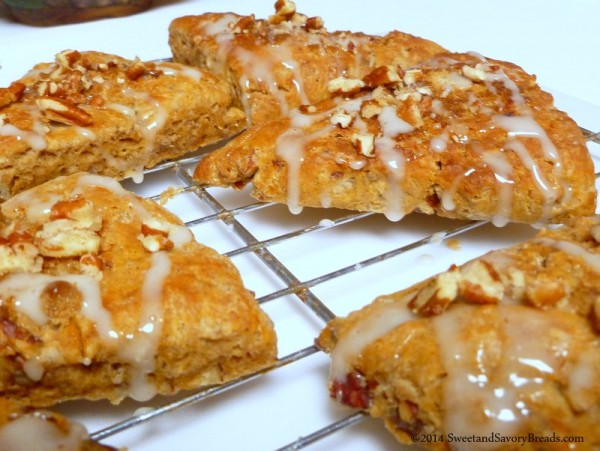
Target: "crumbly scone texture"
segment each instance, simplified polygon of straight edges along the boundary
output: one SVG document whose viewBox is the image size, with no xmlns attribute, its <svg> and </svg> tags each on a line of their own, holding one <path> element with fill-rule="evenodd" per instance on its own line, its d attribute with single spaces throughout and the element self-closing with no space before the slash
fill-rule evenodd
<svg viewBox="0 0 600 451">
<path fill-rule="evenodd" d="M 527 242 L 505 250 L 493 251 L 460 267 L 455 267 L 403 291 L 380 297 L 362 309 L 332 320 L 320 334 L 318 344 L 332 356 L 332 370 L 337 363 L 330 379 L 331 396 L 346 404 L 365 410 L 382 420 L 399 441 L 437 450 L 453 449 L 449 436 L 512 436 L 537 437 L 518 443 L 496 441 L 491 449 L 566 449 L 567 443 L 543 441 L 543 437 L 581 437 L 574 449 L 594 450 L 600 447 L 600 335 L 600 264 L 600 217 L 585 217 L 556 230 L 544 230 Z M 356 346 L 357 337 L 374 329 L 378 331 Z M 384 324 L 393 315 L 405 316 L 394 324 Z M 426 434 L 434 434 L 435 439 L 426 440 Z"/>
<path fill-rule="evenodd" d="M 237 97 L 231 94 L 228 84 L 213 75 L 182 65 L 165 62 L 143 62 L 92 51 L 83 52 L 68 50 L 57 55 L 55 62 L 38 64 L 30 72 L 7 88 L 0 88 L 0 199 L 5 199 L 16 193 L 32 187 L 58 176 L 87 171 L 121 179 L 142 173 L 143 169 L 152 167 L 162 161 L 180 156 L 233 135 L 245 127 L 246 122 Z"/>
<path fill-rule="evenodd" d="M 444 51 L 442 47 L 431 41 L 398 31 L 394 31 L 382 37 L 345 31 L 328 32 L 319 17 L 308 17 L 297 12 L 292 1 L 277 2 L 275 14 L 267 19 L 257 19 L 253 16 L 242 16 L 232 13 L 214 13 L 176 18 L 171 24 L 169 30 L 169 41 L 174 61 L 192 65 L 208 70 L 227 80 L 239 95 L 251 124 L 258 125 L 271 120 L 302 104 L 314 104 L 327 98 L 331 95 L 326 88 L 329 81 L 343 75 L 360 79 L 377 66 L 392 65 L 404 68 L 414 65 Z"/>
<path fill-rule="evenodd" d="M 84 172 L 56 179 L 15 196 L 1 206 L 0 225 L 0 318 L 0 395 L 16 399 L 29 406 L 45 406 L 69 399 L 107 399 L 116 404 L 128 395 L 143 400 L 158 394 L 172 394 L 179 390 L 220 383 L 271 365 L 276 357 L 276 338 L 271 321 L 256 303 L 253 293 L 245 288 L 237 270 L 230 260 L 196 241 L 180 220 L 154 202 L 142 199 L 125 190 L 112 179 Z"/>
<path fill-rule="evenodd" d="M 0 449 L 59 449 L 63 451 L 116 451 L 116 448 L 98 443 L 89 439 L 89 434 L 83 425 L 72 421 L 60 414 L 44 410 L 36 410 L 25 407 L 10 399 L 0 397 Z"/>
<path fill-rule="evenodd" d="M 530 223 L 552 221 L 561 223 L 566 217 L 594 214 L 596 194 L 593 164 L 580 129 L 568 115 L 554 107 L 552 96 L 538 87 L 535 77 L 515 65 L 474 54 L 446 53 L 404 71 L 388 66 L 379 67 L 361 79 L 338 79 L 328 85 L 336 96 L 318 104 L 294 109 L 285 117 L 248 130 L 199 162 L 194 175 L 197 182 L 208 185 L 241 187 L 252 182 L 254 197 L 260 200 L 287 203 L 294 211 L 304 206 L 341 208 L 385 213 L 392 220 L 414 211 L 454 218 L 487 219 L 501 226 L 508 221 Z"/>
</svg>

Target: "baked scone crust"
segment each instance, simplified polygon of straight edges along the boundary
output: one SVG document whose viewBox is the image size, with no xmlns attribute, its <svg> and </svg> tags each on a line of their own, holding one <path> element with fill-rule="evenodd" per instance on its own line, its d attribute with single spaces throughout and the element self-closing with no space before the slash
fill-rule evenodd
<svg viewBox="0 0 600 451">
<path fill-rule="evenodd" d="M 268 19 L 257 19 L 253 16 L 243 16 L 232 13 L 210 13 L 194 16 L 186 16 L 174 19 L 169 27 L 169 41 L 174 61 L 196 66 L 210 71 L 229 82 L 239 96 L 245 108 L 250 124 L 258 125 L 271 120 L 302 104 L 313 104 L 328 98 L 330 94 L 327 89 L 328 81 L 344 75 L 360 79 L 378 65 L 395 65 L 405 68 L 423 61 L 444 50 L 441 46 L 431 41 L 397 31 L 391 32 L 383 37 L 345 31 L 328 32 L 319 17 L 310 17 L 297 13 L 293 2 L 276 2 L 276 13 Z"/>
<path fill-rule="evenodd" d="M 113 179 L 84 172 L 56 179 L 12 198 L 1 206 L 0 227 L 1 232 L 0 305 L 0 395 L 18 400 L 27 406 L 45 406 L 69 399 L 108 399 L 115 404 L 127 396 L 144 401 L 157 394 L 171 394 L 179 390 L 220 383 L 271 365 L 276 357 L 276 338 L 271 321 L 259 307 L 250 291 L 245 288 L 237 270 L 229 259 L 194 241 L 191 233 L 177 218 L 154 202 L 144 200 L 125 190 Z"/>
<path fill-rule="evenodd" d="M 460 445 L 451 437 L 482 437 L 473 447 L 486 446 L 490 449 L 570 449 L 561 437 L 569 437 L 574 449 L 599 449 L 600 433 L 597 427 L 600 421 L 600 282 L 600 217 L 587 217 L 555 230 L 544 230 L 527 242 L 505 250 L 495 251 L 396 293 L 379 297 L 371 304 L 345 317 L 333 319 L 319 335 L 318 344 L 332 356 L 330 383 L 331 396 L 346 404 L 366 410 L 372 415 L 383 419 L 388 429 L 403 443 L 415 443 L 428 449 L 445 450 Z M 520 442 L 510 442 L 510 437 L 524 437 Z M 492 442 L 484 443 L 485 437 L 492 437 Z"/>
<path fill-rule="evenodd" d="M 86 171 L 121 179 L 132 176 L 141 177 L 144 169 L 233 135 L 245 127 L 245 117 L 237 98 L 230 93 L 229 86 L 215 76 L 187 66 L 166 62 L 141 62 L 99 52 L 67 50 L 57 55 L 55 62 L 38 64 L 29 73 L 9 87 L 0 89 L 0 199 L 5 199 L 16 193 L 40 184 L 57 176 Z"/>
<path fill-rule="evenodd" d="M 362 79 L 338 79 L 328 85 L 337 96 L 313 106 L 300 106 L 285 117 L 248 130 L 199 162 L 193 177 L 201 184 L 240 187 L 252 182 L 253 196 L 260 200 L 287 203 L 293 213 L 305 206 L 342 208 L 383 213 L 395 221 L 414 210 L 447 217 L 491 220 L 499 227 L 509 221 L 530 223 L 559 222 L 570 216 L 594 214 L 596 195 L 594 169 L 582 132 L 568 115 L 554 107 L 552 96 L 539 88 L 534 77 L 515 65 L 474 54 L 446 53 L 404 71 L 388 66 L 379 67 Z"/>
</svg>

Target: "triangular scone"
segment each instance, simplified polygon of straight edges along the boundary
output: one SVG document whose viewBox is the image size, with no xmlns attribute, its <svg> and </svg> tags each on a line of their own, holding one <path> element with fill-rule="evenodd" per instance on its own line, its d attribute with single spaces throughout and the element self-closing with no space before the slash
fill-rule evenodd
<svg viewBox="0 0 600 451">
<path fill-rule="evenodd" d="M 411 288 L 376 299 L 373 303 L 345 317 L 331 320 L 317 341 L 331 356 L 330 390 L 333 398 L 383 419 L 388 429 L 402 442 L 437 450 L 460 449 L 460 437 L 475 437 L 468 449 L 557 449 L 572 449 L 563 442 L 563 437 L 577 449 L 598 450 L 600 445 L 600 217 L 587 217 L 554 231 L 544 230 L 527 242 L 509 249 L 489 253 L 460 267 L 454 267 Z"/>
<path fill-rule="evenodd" d="M 84 171 L 120 178 L 132 176 L 141 177 L 143 169 L 231 136 L 247 125 L 237 97 L 231 94 L 228 84 L 208 73 L 187 66 L 165 62 L 155 63 L 130 60 L 104 53 L 67 50 L 57 55 L 55 62 L 38 64 L 26 75 L 7 88 L 0 88 L 0 200 L 58 176 Z"/>
<path fill-rule="evenodd" d="M 36 410 L 21 406 L 10 399 L 0 398 L 0 449 L 7 451 L 32 450 L 41 451 L 118 451 L 114 448 L 92 441 L 85 427 L 79 423 L 71 421 L 67 418 L 57 413 L 44 410 Z"/>
<path fill-rule="evenodd" d="M 276 2 L 276 13 L 267 20 L 230 13 L 211 13 L 195 16 L 180 17 L 172 21 L 169 30 L 169 41 L 174 61 L 197 66 L 206 69 L 227 80 L 240 97 L 249 119 L 249 124 L 258 125 L 277 117 L 302 104 L 312 104 L 328 98 L 330 94 L 327 89 L 328 81 L 343 75 L 360 78 L 379 65 L 397 65 L 404 68 L 414 65 L 445 50 L 438 44 L 412 35 L 396 31 L 383 36 L 377 36 L 345 31 L 329 32 L 324 28 L 322 19 L 318 17 L 308 17 L 297 12 L 293 2 L 285 0 Z"/>
<path fill-rule="evenodd" d="M 397 220 L 414 211 L 454 218 L 484 219 L 502 225 L 509 221 L 531 223 L 562 220 L 567 217 L 594 213 L 596 196 L 593 165 L 580 129 L 567 115 L 554 107 L 552 97 L 537 86 L 535 78 L 513 64 L 487 59 L 478 54 L 443 54 L 406 72 L 387 67 L 378 68 L 361 80 L 336 79 L 329 88 L 341 94 L 315 106 L 303 106 L 293 110 L 286 117 L 249 130 L 201 161 L 195 170 L 194 178 L 202 184 L 240 187 L 252 181 L 254 196 L 259 200 L 287 203 L 293 213 L 305 206 L 341 208 L 385 213 L 390 220 Z"/>
<path fill-rule="evenodd" d="M 144 401 L 156 394 L 171 394 L 179 390 L 223 382 L 272 364 L 276 356 L 276 339 L 272 323 L 243 284 L 238 272 L 229 259 L 194 241 L 192 234 L 177 218 L 153 202 L 144 200 L 125 190 L 113 179 L 84 173 L 59 178 L 19 194 L 2 204 L 0 219 L 0 344 L 0 395 L 19 400 L 27 405 L 44 406 L 74 398 L 107 399 L 115 403 L 127 396 Z"/>
</svg>

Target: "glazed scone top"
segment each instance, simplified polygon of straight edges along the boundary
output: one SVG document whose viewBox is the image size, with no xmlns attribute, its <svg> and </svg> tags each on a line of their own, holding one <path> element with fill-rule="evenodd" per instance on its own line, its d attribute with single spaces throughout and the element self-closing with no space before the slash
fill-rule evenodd
<svg viewBox="0 0 600 451">
<path fill-rule="evenodd" d="M 0 141 L 5 149 L 0 157 L 0 165 L 7 166 L 13 157 L 28 148 L 41 153 L 47 148 L 49 133 L 59 137 L 68 129 L 75 130 L 80 140 L 93 139 L 103 125 L 113 122 L 113 116 L 124 116 L 136 122 L 137 133 L 144 144 L 143 155 L 138 157 L 140 164 L 129 175 L 141 176 L 144 163 L 148 161 L 155 146 L 156 137 L 165 123 L 166 112 L 162 105 L 162 97 L 169 95 L 166 87 L 155 84 L 153 96 L 148 93 L 145 81 L 162 77 L 184 77 L 196 81 L 209 76 L 196 69 L 168 62 L 144 63 L 138 59 L 132 60 L 98 52 L 81 52 L 73 50 L 66 50 L 56 56 L 55 62 L 39 64 L 20 80 L 11 84 L 8 88 L 0 88 Z M 129 162 L 121 162 L 106 151 L 103 155 L 109 165 L 113 165 L 118 169 Z"/>
<path fill-rule="evenodd" d="M 365 365 L 373 348 L 388 335 L 402 340 L 423 330 L 433 334 L 434 351 L 426 345 L 420 352 L 434 360 L 439 357 L 443 374 L 441 378 L 443 400 L 439 401 L 439 408 L 443 414 L 443 431 L 461 436 L 515 435 L 522 432 L 523 423 L 538 421 L 545 404 L 556 407 L 555 389 L 568 403 L 567 409 L 573 412 L 580 428 L 589 432 L 598 416 L 597 407 L 600 400 L 600 285 L 595 281 L 600 271 L 600 217 L 581 218 L 576 225 L 555 230 L 545 230 L 528 242 L 510 249 L 491 252 L 460 267 L 454 266 L 449 270 L 404 291 L 381 297 L 361 311 L 352 313 L 346 318 L 334 320 L 321 339 L 331 353 L 331 392 L 341 401 L 366 410 L 369 406 L 368 390 L 373 389 L 355 365 Z M 387 342 L 391 349 L 397 348 L 398 366 L 409 351 L 399 342 Z M 397 362 L 389 361 L 390 372 Z"/>
<path fill-rule="evenodd" d="M 64 191 L 55 190 L 49 191 L 30 190 L 15 196 L 1 205 L 2 221 L 0 244 L 0 291 L 3 297 L 0 307 L 5 310 L 5 324 L 14 324 L 11 334 L 17 336 L 27 332 L 8 320 L 7 312 L 17 315 L 23 322 L 38 326 L 41 334 L 50 333 L 42 327 L 61 320 L 62 309 L 78 309 L 80 314 L 90 324 L 80 326 L 94 335 L 112 350 L 116 350 L 122 359 L 131 364 L 129 386 L 130 396 L 140 400 L 150 399 L 155 393 L 155 388 L 146 378 L 153 370 L 163 322 L 162 286 L 171 271 L 170 251 L 180 250 L 193 240 L 191 232 L 175 220 L 157 212 L 154 206 L 122 188 L 119 183 L 109 178 L 88 174 L 80 174 L 67 180 L 63 187 Z M 139 225 L 138 239 L 149 261 L 141 287 L 141 311 L 137 325 L 116 317 L 110 300 L 103 299 L 106 287 L 101 287 L 106 269 L 103 259 L 98 256 L 110 243 L 103 242 L 100 231 L 107 226 L 101 218 L 110 214 L 110 207 L 88 201 L 89 190 L 105 190 L 109 196 L 119 196 L 130 205 L 130 209 L 111 219 L 123 223 L 122 227 Z M 61 348 L 51 347 L 43 350 L 43 354 L 34 354 L 22 364 L 24 372 L 32 381 L 41 380 L 47 364 L 53 364 L 69 358 L 61 355 Z M 81 352 L 79 364 L 90 365 L 98 351 L 97 345 L 90 345 Z M 37 341 L 31 335 L 32 345 Z"/>
<path fill-rule="evenodd" d="M 294 209 L 298 208 L 298 180 L 295 172 L 303 158 L 303 147 L 336 128 L 348 130 L 357 152 L 353 159 L 345 162 L 352 170 L 363 170 L 370 160 L 378 160 L 388 173 L 389 183 L 385 197 L 385 215 L 392 220 L 401 219 L 406 213 L 402 180 L 407 177 L 405 169 L 410 161 L 422 158 L 424 154 L 457 154 L 453 158 L 460 159 L 461 172 L 452 174 L 452 178 L 435 187 L 428 200 L 451 214 L 456 207 L 454 199 L 462 184 L 470 178 L 476 179 L 479 172 L 492 172 L 497 193 L 497 204 L 490 220 L 500 227 L 511 220 L 514 187 L 524 176 L 533 180 L 533 187 L 542 201 L 538 221 L 542 223 L 553 217 L 556 206 L 571 203 L 573 174 L 564 174 L 562 159 L 570 158 L 571 148 L 577 149 L 576 158 L 584 159 L 587 153 L 581 135 L 572 133 L 564 139 L 549 127 L 543 127 L 536 119 L 548 96 L 537 99 L 531 95 L 534 80 L 511 65 L 501 65 L 475 54 L 465 55 L 448 54 L 402 73 L 391 67 L 380 68 L 362 80 L 336 79 L 328 85 L 332 92 L 344 95 L 357 93 L 348 100 L 338 97 L 334 108 L 317 113 L 300 109 L 291 115 L 290 128 L 278 138 L 276 153 L 287 163 L 289 180 L 288 203 Z M 585 195 L 580 199 L 593 205 L 593 175 L 590 164 L 582 176 L 588 184 Z M 565 151 L 559 152 L 553 140 L 568 139 Z M 323 115 L 329 119 L 330 126 L 322 128 Z M 364 87 L 369 88 L 364 95 L 360 92 Z M 524 139 L 530 141 L 529 146 L 523 143 Z M 446 166 L 456 164 L 450 160 Z"/>
<path fill-rule="evenodd" d="M 313 106 L 302 106 L 291 111 L 286 118 L 254 130 L 199 163 L 195 176 L 200 183 L 237 186 L 252 181 L 260 200 L 286 202 L 292 212 L 299 212 L 303 206 L 348 208 L 383 212 L 390 220 L 397 220 L 414 210 L 456 218 L 489 219 L 499 227 L 510 221 L 537 223 L 560 220 L 571 215 L 593 213 L 595 197 L 593 165 L 580 130 L 568 116 L 554 108 L 551 96 L 536 85 L 535 78 L 513 64 L 489 59 L 477 54 L 447 53 L 405 71 L 388 65 L 379 67 L 362 79 L 336 78 L 327 85 L 334 98 Z M 235 168 L 218 161 L 224 153 L 240 159 Z"/>
<path fill-rule="evenodd" d="M 295 3 L 288 0 L 275 2 L 275 13 L 267 19 L 257 19 L 253 16 L 242 16 L 232 13 L 209 13 L 198 16 L 187 16 L 175 19 L 171 25 L 171 45 L 175 60 L 200 66 L 229 79 L 236 88 L 246 112 L 250 124 L 258 124 L 285 114 L 298 105 L 315 103 L 329 97 L 327 81 L 340 75 L 362 77 L 373 67 L 383 64 L 396 64 L 406 68 L 445 50 L 436 43 L 407 34 L 395 31 L 383 37 L 345 31 L 328 32 L 321 17 L 309 17 L 296 11 Z"/>
</svg>

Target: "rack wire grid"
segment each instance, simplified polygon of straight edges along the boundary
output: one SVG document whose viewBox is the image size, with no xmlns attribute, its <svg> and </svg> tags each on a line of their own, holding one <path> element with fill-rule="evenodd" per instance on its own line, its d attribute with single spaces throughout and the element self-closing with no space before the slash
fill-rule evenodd
<svg viewBox="0 0 600 451">
<path fill-rule="evenodd" d="M 305 208 L 301 214 L 292 215 L 284 205 L 257 202 L 250 197 L 248 188 L 241 191 L 198 186 L 191 177 L 195 165 L 210 149 L 205 149 L 179 160 L 165 163 L 146 172 L 143 184 L 124 181 L 124 187 L 157 201 L 167 188 L 175 187 L 178 194 L 164 205 L 184 220 L 199 241 L 230 257 L 239 270 L 247 287 L 255 292 L 258 301 L 273 321 L 278 335 L 279 359 L 272 368 L 217 386 L 209 387 L 171 397 L 159 397 L 143 405 L 127 400 L 117 407 L 105 403 L 73 402 L 57 409 L 80 420 L 93 431 L 91 437 L 115 446 L 138 450 L 171 449 L 196 450 L 265 449 L 292 450 L 304 448 L 358 450 L 401 449 L 379 422 L 330 400 L 327 392 L 328 358 L 314 344 L 314 340 L 327 321 L 338 315 L 344 315 L 371 302 L 376 296 L 400 290 L 424 278 L 476 257 L 490 250 L 509 246 L 533 236 L 537 231 L 529 225 L 512 224 L 499 229 L 485 221 L 458 221 L 412 213 L 395 224 L 379 214 L 326 209 Z M 600 170 L 600 133 L 582 128 L 598 174 Z"/>
</svg>

